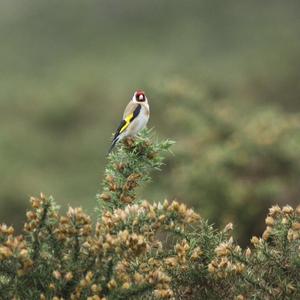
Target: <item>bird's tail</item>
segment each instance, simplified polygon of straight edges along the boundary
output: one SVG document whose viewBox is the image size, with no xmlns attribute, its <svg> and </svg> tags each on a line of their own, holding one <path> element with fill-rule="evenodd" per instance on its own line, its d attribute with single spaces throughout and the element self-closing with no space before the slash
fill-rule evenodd
<svg viewBox="0 0 300 300">
<path fill-rule="evenodd" d="M 113 139 L 112 143 L 109 149 L 108 153 L 109 155 L 119 140 L 119 137 L 118 137 L 114 139 Z"/>
</svg>

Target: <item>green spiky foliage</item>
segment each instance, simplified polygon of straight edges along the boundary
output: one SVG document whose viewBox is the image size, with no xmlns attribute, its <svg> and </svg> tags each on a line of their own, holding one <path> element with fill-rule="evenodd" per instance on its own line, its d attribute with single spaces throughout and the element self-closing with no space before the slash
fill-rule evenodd
<svg viewBox="0 0 300 300">
<path fill-rule="evenodd" d="M 128 137 L 124 142 L 120 144 L 118 148 L 108 156 L 108 161 L 105 172 L 105 177 L 103 183 L 103 193 L 97 196 L 100 208 L 99 211 L 101 215 L 103 204 L 107 209 L 122 208 L 127 204 L 136 203 L 136 193 L 139 186 L 143 185 L 151 180 L 150 173 L 154 170 L 159 170 L 163 164 L 163 158 L 161 154 L 169 150 L 174 143 L 173 141 L 167 140 L 160 142 L 153 142 L 154 137 L 151 130 L 147 130 L 142 131 L 137 140 Z"/>
</svg>

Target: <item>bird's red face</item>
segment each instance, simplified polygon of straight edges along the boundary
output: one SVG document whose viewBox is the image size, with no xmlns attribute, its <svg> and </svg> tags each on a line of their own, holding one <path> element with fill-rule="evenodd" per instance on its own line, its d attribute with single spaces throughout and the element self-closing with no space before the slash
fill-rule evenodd
<svg viewBox="0 0 300 300">
<path fill-rule="evenodd" d="M 135 98 L 137 102 L 145 102 L 146 98 L 145 93 L 141 90 L 137 90 L 135 93 Z"/>
</svg>

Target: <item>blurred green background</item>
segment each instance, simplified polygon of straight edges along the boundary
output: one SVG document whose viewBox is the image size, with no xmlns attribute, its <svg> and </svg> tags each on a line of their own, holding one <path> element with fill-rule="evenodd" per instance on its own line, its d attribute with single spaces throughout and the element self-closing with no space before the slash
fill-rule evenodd
<svg viewBox="0 0 300 300">
<path fill-rule="evenodd" d="M 62 207 L 80 205 L 92 213 L 104 168 L 111 135 L 118 124 L 124 108 L 136 88 L 145 89 L 150 101 L 152 114 L 150 124 L 161 138 L 168 138 L 178 141 L 173 149 L 175 156 L 170 156 L 162 173 L 155 174 L 153 182 L 140 194 L 152 200 L 162 200 L 166 197 L 179 199 L 194 207 L 202 216 L 219 225 L 234 220 L 240 240 L 245 241 L 253 233 L 262 231 L 263 217 L 271 203 L 295 205 L 299 203 L 300 183 L 300 1 L 217 1 L 213 0 L 161 1 L 122 0 L 106 1 L 81 1 L 1 0 L 0 5 L 0 119 L 1 125 L 0 136 L 0 215 L 1 221 L 20 226 L 24 219 L 24 212 L 28 204 L 28 197 L 42 191 L 53 196 Z"/>
</svg>

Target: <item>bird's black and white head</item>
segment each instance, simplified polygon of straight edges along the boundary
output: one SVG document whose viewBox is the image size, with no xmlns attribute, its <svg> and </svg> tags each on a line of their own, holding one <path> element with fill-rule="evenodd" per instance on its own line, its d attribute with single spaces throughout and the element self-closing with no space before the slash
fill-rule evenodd
<svg viewBox="0 0 300 300">
<path fill-rule="evenodd" d="M 132 100 L 133 102 L 138 103 L 147 103 L 148 101 L 146 96 L 144 92 L 144 91 L 141 90 L 137 90 L 134 94 Z"/>
</svg>

